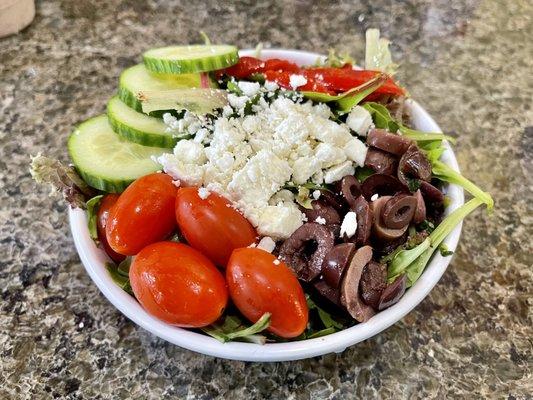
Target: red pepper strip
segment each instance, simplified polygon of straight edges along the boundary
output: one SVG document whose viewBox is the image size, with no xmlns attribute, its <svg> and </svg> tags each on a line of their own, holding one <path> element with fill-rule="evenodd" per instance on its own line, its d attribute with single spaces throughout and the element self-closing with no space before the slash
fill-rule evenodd
<svg viewBox="0 0 533 400">
<path fill-rule="evenodd" d="M 294 63 L 292 63 L 286 60 L 280 59 L 268 59 L 270 60 L 265 60 L 264 71 L 280 71 L 296 73 L 300 71 L 300 67 Z"/>
<path fill-rule="evenodd" d="M 290 84 L 290 76 L 295 73 L 283 71 L 271 71 L 265 71 L 263 74 L 266 80 L 275 82 L 281 87 L 290 90 L 295 90 Z M 327 86 L 322 83 L 321 81 L 317 80 L 312 77 L 308 78 L 306 76 L 307 82 L 305 85 L 297 87 L 297 91 L 309 91 L 325 93 L 334 95 L 335 93 L 330 91 Z M 302 73 L 305 77 L 305 70 L 301 70 Z"/>
<path fill-rule="evenodd" d="M 259 73 L 264 71 L 265 62 L 254 57 L 248 57 L 240 57 L 238 63 L 230 67 L 216 72 L 217 79 L 225 74 L 237 78 L 241 79 L 246 78 L 255 73 Z"/>
<path fill-rule="evenodd" d="M 344 68 L 310 68 L 306 69 L 306 76 L 311 76 L 321 80 L 332 90 L 338 93 L 344 92 L 360 85 L 370 80 L 380 73 L 379 71 L 363 70 L 356 70 L 342 67 Z M 374 92 L 374 94 L 403 95 L 405 94 L 405 90 L 394 83 L 395 82 L 389 77 L 382 86 Z"/>
</svg>

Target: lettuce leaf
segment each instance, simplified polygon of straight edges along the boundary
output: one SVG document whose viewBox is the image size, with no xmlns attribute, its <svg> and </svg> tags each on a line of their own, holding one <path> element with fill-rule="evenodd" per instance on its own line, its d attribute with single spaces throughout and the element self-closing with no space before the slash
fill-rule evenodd
<svg viewBox="0 0 533 400">
<path fill-rule="evenodd" d="M 389 48 L 390 41 L 380 37 L 380 31 L 377 29 L 368 29 L 366 32 L 365 68 L 368 70 L 377 70 L 382 71 L 388 74 L 393 74 L 396 72 L 398 65 L 392 62 L 392 57 Z"/>
<path fill-rule="evenodd" d="M 39 153 L 37 156 L 31 156 L 30 171 L 31 176 L 37 183 L 50 185 L 51 189 L 51 194 L 58 192 L 62 194 L 65 201 L 73 208 L 78 208 L 85 209 L 86 205 L 86 200 L 94 196 L 96 192 L 93 188 L 89 187 L 77 173 L 73 167 L 64 165 L 59 160 L 43 156 Z"/>
<path fill-rule="evenodd" d="M 246 327 L 239 317 L 230 315 L 231 316 L 226 316 L 223 323 L 213 324 L 202 329 L 203 332 L 216 339 L 224 343 L 230 341 L 237 339 L 260 344 L 264 344 L 266 341 L 266 337 L 262 335 L 256 335 L 260 332 L 268 328 L 270 324 L 271 314 L 266 312 L 256 323 L 250 326 Z"/>
<path fill-rule="evenodd" d="M 87 213 L 88 219 L 88 228 L 90 235 L 90 237 L 94 240 L 98 239 L 97 226 L 97 215 L 99 207 L 100 202 L 103 196 L 104 195 L 99 195 L 92 198 L 86 202 Z"/>
</svg>

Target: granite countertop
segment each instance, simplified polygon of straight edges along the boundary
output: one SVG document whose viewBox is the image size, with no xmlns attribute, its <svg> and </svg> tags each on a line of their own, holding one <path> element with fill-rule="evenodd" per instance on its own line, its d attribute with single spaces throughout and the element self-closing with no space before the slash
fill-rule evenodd
<svg viewBox="0 0 533 400">
<path fill-rule="evenodd" d="M 533 77 L 533 3 L 527 0 L 501 1 L 406 0 L 401 2 L 380 0 L 342 3 L 322 1 L 205 2 L 113 0 L 105 1 L 50 0 L 38 2 L 36 20 L 23 33 L 0 40 L 0 341 L 0 399 L 91 398 L 234 398 L 340 399 L 353 398 L 533 398 L 532 315 L 533 264 L 532 231 Z M 492 216 L 478 211 L 465 222 L 461 243 L 449 269 L 430 295 L 399 323 L 379 335 L 339 353 L 296 362 L 257 364 L 222 360 L 200 355 L 166 343 L 128 321 L 102 296 L 83 269 L 73 245 L 64 204 L 33 183 L 28 172 L 29 154 L 43 153 L 66 160 L 65 141 L 74 124 L 104 111 L 106 101 L 115 90 L 120 70 L 139 61 L 142 51 L 156 45 L 199 41 L 197 32 L 202 29 L 216 42 L 234 43 L 241 47 L 277 46 L 326 52 L 331 46 L 362 55 L 364 30 L 376 26 L 394 42 L 393 51 L 402 68 L 399 78 L 447 131 L 454 132 L 458 139 L 456 150 L 463 173 L 495 196 L 496 208 Z"/>
</svg>

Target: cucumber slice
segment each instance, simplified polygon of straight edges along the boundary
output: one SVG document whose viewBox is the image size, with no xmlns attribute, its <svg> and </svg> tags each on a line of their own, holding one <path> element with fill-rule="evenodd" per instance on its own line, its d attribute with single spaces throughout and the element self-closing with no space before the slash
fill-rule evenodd
<svg viewBox="0 0 533 400">
<path fill-rule="evenodd" d="M 160 148 L 143 146 L 127 141 L 114 133 L 105 114 L 90 119 L 80 124 L 70 136 L 68 142 L 68 149 L 70 157 L 77 171 L 88 185 L 107 192 L 122 192 L 131 182 L 140 177 L 152 173 L 160 169 L 159 165 L 152 160 L 152 156 L 159 156 L 169 150 Z"/>
<path fill-rule="evenodd" d="M 219 89 L 189 88 L 182 89 L 159 91 L 148 91 L 138 93 L 141 100 L 144 113 L 150 113 L 162 110 L 187 110 L 196 114 L 210 114 L 214 109 L 222 108 L 228 104 L 227 91 Z"/>
<path fill-rule="evenodd" d="M 158 48 L 147 51 L 143 55 L 144 64 L 148 70 L 157 73 L 166 73 L 179 74 L 212 71 L 225 68 L 230 66 L 236 64 L 239 58 L 238 54 L 238 50 L 235 46 L 225 45 L 191 45 L 189 46 L 175 46 Z"/>
<path fill-rule="evenodd" d="M 181 88 L 202 87 L 202 78 L 200 74 L 183 74 L 179 75 L 159 74 L 154 74 L 148 71 L 143 64 L 138 64 L 123 71 L 120 76 L 119 85 L 118 96 L 124 103 L 138 112 L 142 112 L 142 107 L 141 102 L 137 99 L 137 94 L 142 91 L 151 90 L 169 90 Z M 216 87 L 216 83 L 209 79 L 208 85 L 211 87 Z"/>
<path fill-rule="evenodd" d="M 175 137 L 170 133 L 166 131 L 167 127 L 161 119 L 152 117 L 134 110 L 130 108 L 117 97 L 115 96 L 107 103 L 107 113 L 109 122 L 114 132 L 129 141 L 143 145 L 148 146 L 167 148 L 173 148 L 177 142 L 181 137 Z"/>
</svg>

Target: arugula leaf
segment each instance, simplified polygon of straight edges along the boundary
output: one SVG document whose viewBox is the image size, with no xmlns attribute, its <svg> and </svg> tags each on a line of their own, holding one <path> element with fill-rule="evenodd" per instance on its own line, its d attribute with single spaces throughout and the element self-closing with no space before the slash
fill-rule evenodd
<svg viewBox="0 0 533 400">
<path fill-rule="evenodd" d="M 365 68 L 368 70 L 379 70 L 391 74 L 395 73 L 398 66 L 392 62 L 392 57 L 389 48 L 390 41 L 380 37 L 380 31 L 377 29 L 368 29 L 366 32 Z"/>
<path fill-rule="evenodd" d="M 122 269 L 119 269 L 119 266 L 123 264 L 126 260 L 130 260 L 131 263 L 131 257 L 127 257 L 126 259 L 117 266 L 115 263 L 109 262 L 106 263 L 105 266 L 113 280 L 118 286 L 129 294 L 133 296 L 134 295 L 131 287 L 128 274 L 125 274 L 124 266 Z M 128 269 L 129 271 L 129 264 Z"/>
<path fill-rule="evenodd" d="M 77 173 L 74 168 L 70 166 L 66 166 L 58 160 L 43 156 L 40 153 L 35 156 L 31 156 L 30 171 L 32 177 L 38 184 L 49 184 L 51 188 L 51 194 L 58 192 L 62 194 L 65 201 L 73 208 L 78 208 L 85 209 L 86 205 L 86 199 L 93 197 L 97 192 L 87 185 Z"/>
<path fill-rule="evenodd" d="M 268 328 L 270 324 L 271 314 L 266 312 L 256 323 L 250 326 L 244 327 L 241 320 L 235 316 L 227 316 L 222 324 L 213 324 L 208 327 L 202 328 L 203 332 L 224 343 L 232 340 L 239 339 L 255 343 L 262 344 L 266 343 L 266 337 L 256 334 Z"/>
<path fill-rule="evenodd" d="M 305 339 L 311 339 L 320 337 L 328 335 L 336 332 L 338 330 L 334 328 L 336 327 L 330 327 L 312 333 L 306 336 Z"/>
<path fill-rule="evenodd" d="M 435 229 L 423 243 L 410 250 L 403 250 L 398 252 L 389 265 L 388 272 L 388 281 L 392 282 L 400 273 L 405 272 L 408 279 L 408 286 L 412 286 L 420 276 L 425 268 L 435 250 L 440 246 L 442 242 L 450 233 L 455 227 L 459 223 L 484 202 L 476 198 L 474 198 L 455 210 L 445 218 Z"/>
<path fill-rule="evenodd" d="M 486 204 L 489 211 L 493 209 L 494 202 L 490 194 L 483 191 L 476 185 L 444 163 L 438 160 L 433 160 L 432 165 L 432 172 L 433 176 L 442 181 L 450 183 L 456 184 L 462 187 L 473 196 Z"/>
<path fill-rule="evenodd" d="M 88 228 L 90 235 L 90 237 L 94 240 L 98 239 L 97 226 L 97 215 L 99 207 L 100 202 L 103 196 L 104 195 L 99 195 L 92 198 L 86 202 L 86 206 L 88 218 Z"/>
<path fill-rule="evenodd" d="M 362 183 L 365 180 L 370 176 L 374 174 L 375 174 L 375 172 L 372 168 L 368 167 L 356 167 L 354 175 L 358 181 Z"/>
<path fill-rule="evenodd" d="M 309 310 L 316 310 L 321 321 L 325 328 L 330 329 L 330 328 L 343 329 L 345 325 L 340 322 L 335 320 L 330 314 L 321 308 L 311 299 L 309 295 L 306 295 L 306 299 Z"/>
<path fill-rule="evenodd" d="M 423 132 L 409 128 L 394 120 L 389 111 L 384 105 L 373 102 L 365 102 L 362 106 L 368 111 L 369 111 L 377 128 L 382 129 L 386 129 L 391 132 L 395 132 L 399 131 L 404 136 L 418 142 L 422 145 L 428 145 L 428 143 L 437 142 L 439 143 L 443 140 L 447 140 L 453 144 L 457 141 L 452 137 L 439 132 Z"/>
<path fill-rule="evenodd" d="M 358 86 L 338 95 L 331 95 L 326 93 L 307 91 L 302 91 L 301 94 L 308 99 L 318 102 L 337 102 L 340 112 L 343 113 L 349 112 L 353 107 L 361 102 L 365 98 L 379 88 L 387 80 L 387 75 L 383 74 L 378 74 L 373 78 L 366 82 Z"/>
</svg>

